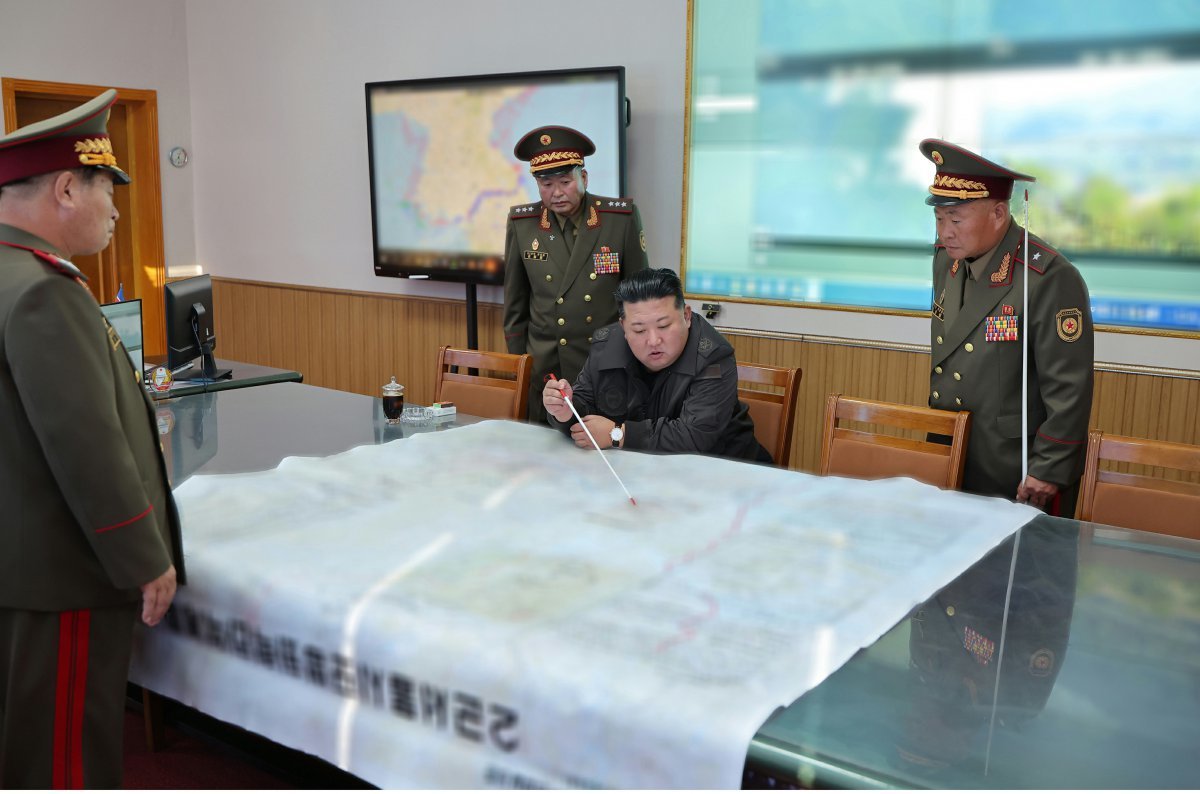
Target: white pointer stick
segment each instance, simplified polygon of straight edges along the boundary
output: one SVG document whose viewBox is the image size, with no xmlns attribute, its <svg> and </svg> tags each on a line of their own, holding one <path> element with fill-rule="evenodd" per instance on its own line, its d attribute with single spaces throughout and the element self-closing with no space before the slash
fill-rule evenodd
<svg viewBox="0 0 1200 794">
<path fill-rule="evenodd" d="M 1022 340 L 1022 407 L 1021 436 L 1022 440 L 1021 463 L 1021 484 L 1023 485 L 1028 475 L 1028 417 L 1029 407 L 1028 384 L 1028 357 L 1030 308 L 1029 301 L 1029 265 L 1030 259 L 1028 226 L 1029 222 L 1029 196 L 1027 188 L 1024 193 L 1024 252 L 1023 297 Z"/>
<path fill-rule="evenodd" d="M 636 507 L 637 503 L 628 490 L 609 462 L 585 423 L 574 406 L 572 400 L 561 389 L 560 392 L 564 400 L 579 423 L 595 447 L 601 458 L 621 486 L 631 503 Z"/>
</svg>

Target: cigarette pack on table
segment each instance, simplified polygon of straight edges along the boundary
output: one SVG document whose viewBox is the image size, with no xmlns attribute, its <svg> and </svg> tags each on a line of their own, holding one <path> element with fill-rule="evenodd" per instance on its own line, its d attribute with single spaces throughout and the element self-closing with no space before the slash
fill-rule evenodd
<svg viewBox="0 0 1200 794">
<path fill-rule="evenodd" d="M 445 401 L 443 402 L 436 402 L 431 405 L 430 410 L 433 417 L 455 416 L 456 412 L 456 405 L 451 401 Z"/>
</svg>

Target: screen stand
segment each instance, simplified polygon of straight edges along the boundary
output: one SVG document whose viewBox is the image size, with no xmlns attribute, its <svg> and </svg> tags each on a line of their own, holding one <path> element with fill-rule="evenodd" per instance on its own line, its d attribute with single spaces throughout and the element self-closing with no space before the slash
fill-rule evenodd
<svg viewBox="0 0 1200 794">
<path fill-rule="evenodd" d="M 201 375 L 204 380 L 214 381 L 232 378 L 232 373 L 230 369 L 219 369 L 217 368 L 212 344 L 205 344 L 201 346 L 202 353 L 201 358 Z"/>
<path fill-rule="evenodd" d="M 465 283 L 466 291 L 466 312 L 467 334 L 467 348 L 471 350 L 478 350 L 477 285 L 473 282 Z M 478 376 L 478 370 L 474 368 L 469 368 L 467 373 L 471 376 Z"/>
<path fill-rule="evenodd" d="M 232 378 L 232 373 L 230 369 L 217 369 L 214 353 L 214 345 L 207 341 L 202 341 L 200 331 L 200 315 L 204 313 L 203 305 L 195 304 L 192 310 L 191 321 L 194 339 L 201 353 L 201 363 L 200 370 L 177 378 L 176 380 L 208 382 Z"/>
<path fill-rule="evenodd" d="M 466 284 L 466 311 L 467 333 L 467 348 L 471 350 L 478 350 L 478 344 L 477 292 L 475 283 L 470 282 Z"/>
</svg>

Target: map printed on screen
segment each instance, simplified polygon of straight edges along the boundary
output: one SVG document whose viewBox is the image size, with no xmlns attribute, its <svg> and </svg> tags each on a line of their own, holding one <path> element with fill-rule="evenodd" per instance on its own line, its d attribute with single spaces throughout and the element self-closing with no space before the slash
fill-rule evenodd
<svg viewBox="0 0 1200 794">
<path fill-rule="evenodd" d="M 496 280 L 501 272 L 505 229 L 510 206 L 538 199 L 537 187 L 526 166 L 513 155 L 514 144 L 528 129 L 551 124 L 576 128 L 592 138 L 598 150 L 587 162 L 590 191 L 604 195 L 620 195 L 619 167 L 618 83 L 610 74 L 607 78 L 550 82 L 526 77 L 516 82 L 445 85 L 387 84 L 369 87 L 369 99 L 377 274 L 388 275 L 388 264 L 411 268 L 483 270 L 481 281 Z"/>
</svg>

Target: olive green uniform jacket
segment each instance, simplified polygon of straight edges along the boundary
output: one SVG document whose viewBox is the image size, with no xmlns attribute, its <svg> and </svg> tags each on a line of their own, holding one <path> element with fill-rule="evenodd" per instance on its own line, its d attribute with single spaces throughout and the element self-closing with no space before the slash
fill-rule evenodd
<svg viewBox="0 0 1200 794">
<path fill-rule="evenodd" d="M 617 306 L 613 294 L 620 281 L 648 266 L 640 215 L 633 201 L 627 198 L 608 198 L 585 193 L 583 200 L 583 221 L 569 254 L 554 214 L 540 202 L 512 207 L 506 228 L 504 330 L 508 353 L 528 353 L 534 358 L 529 400 L 531 421 L 546 421 L 541 397 L 545 377 L 550 373 L 573 382 L 582 369 L 595 330 L 618 320 Z"/>
<path fill-rule="evenodd" d="M 0 609 L 60 611 L 134 603 L 141 598 L 140 588 L 175 566 L 179 584 L 185 580 L 179 523 L 158 438 L 154 410 L 121 342 L 104 318 L 91 294 L 73 278 L 68 265 L 58 265 L 50 244 L 13 227 L 0 225 L 0 240 L 50 253 L 42 255 L 0 244 L 0 505 Z"/>
<path fill-rule="evenodd" d="M 970 492 L 1014 499 L 1021 479 L 1022 354 L 1025 314 L 1029 315 L 1028 368 L 1028 474 L 1058 486 L 1066 501 L 1057 513 L 1072 515 L 1075 486 L 1081 477 L 1093 391 L 1093 328 L 1087 287 L 1072 263 L 1033 234 L 1029 235 L 1030 257 L 1024 254 L 1024 230 L 1013 220 L 979 280 L 966 289 L 968 264 L 953 262 L 939 245 L 933 260 L 934 302 L 931 323 L 930 407 L 948 410 L 969 410 L 972 414 L 963 489 Z M 1028 271 L 1030 312 L 1023 303 L 1023 281 Z"/>
</svg>

